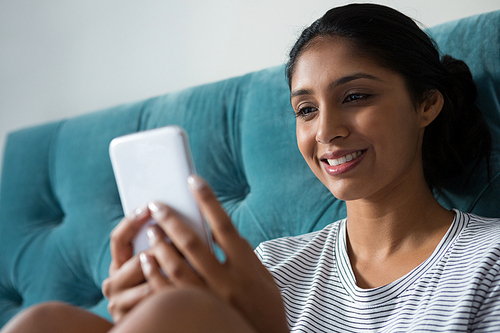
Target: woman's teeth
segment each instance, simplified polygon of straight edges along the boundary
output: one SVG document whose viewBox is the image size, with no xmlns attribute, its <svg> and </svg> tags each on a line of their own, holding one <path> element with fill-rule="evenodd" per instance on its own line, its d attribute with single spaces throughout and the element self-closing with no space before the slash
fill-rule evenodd
<svg viewBox="0 0 500 333">
<path fill-rule="evenodd" d="M 337 159 L 327 159 L 328 164 L 331 166 L 336 166 L 341 165 L 352 160 L 357 158 L 363 154 L 363 151 L 359 151 L 352 153 Z"/>
</svg>

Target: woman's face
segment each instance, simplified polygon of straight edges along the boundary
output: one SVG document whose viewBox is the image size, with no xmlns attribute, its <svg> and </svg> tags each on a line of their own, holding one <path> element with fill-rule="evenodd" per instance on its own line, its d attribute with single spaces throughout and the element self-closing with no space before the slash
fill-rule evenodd
<svg viewBox="0 0 500 333">
<path fill-rule="evenodd" d="M 313 172 L 336 197 L 342 200 L 374 199 L 392 192 L 397 186 L 406 185 L 416 179 L 422 180 L 421 144 L 423 135 L 422 121 L 411 100 L 402 76 L 353 51 L 348 42 L 339 38 L 319 39 L 301 54 L 296 63 L 291 82 L 291 103 L 297 115 L 296 130 L 299 149 Z"/>
</svg>

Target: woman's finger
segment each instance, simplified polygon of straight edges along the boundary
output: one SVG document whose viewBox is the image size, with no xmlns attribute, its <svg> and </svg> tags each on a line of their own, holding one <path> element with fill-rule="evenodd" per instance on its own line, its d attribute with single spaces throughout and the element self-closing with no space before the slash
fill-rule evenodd
<svg viewBox="0 0 500 333">
<path fill-rule="evenodd" d="M 142 271 L 147 281 L 153 290 L 156 291 L 167 286 L 171 286 L 171 283 L 162 272 L 157 262 L 154 257 L 144 252 L 139 255 L 140 259 Z"/>
<path fill-rule="evenodd" d="M 253 250 L 246 240 L 241 237 L 236 229 L 233 225 L 231 220 L 222 207 L 210 187 L 203 179 L 196 175 L 191 175 L 188 180 L 191 190 L 203 214 L 210 226 L 213 236 L 228 258 L 240 258 L 236 261 L 242 262 L 242 264 L 249 264 L 240 259 L 242 255 L 246 257 L 248 253 L 251 253 L 253 259 Z"/>
<path fill-rule="evenodd" d="M 132 215 L 126 217 L 115 227 L 111 233 L 110 250 L 111 250 L 112 262 L 110 266 L 110 275 L 112 274 L 124 264 L 128 260 L 133 256 L 134 252 L 132 240 L 140 229 L 150 218 L 149 210 L 146 207 L 137 209 Z"/>
<path fill-rule="evenodd" d="M 120 293 L 115 295 L 109 299 L 108 304 L 108 311 L 112 316 L 114 321 L 117 322 L 136 305 L 152 293 L 152 289 L 150 285 L 145 282 L 132 288 L 127 289 Z"/>
<path fill-rule="evenodd" d="M 236 229 L 233 225 L 231 220 L 224 210 L 210 187 L 203 179 L 196 175 L 192 175 L 188 178 L 188 182 L 195 198 L 203 214 L 210 226 L 213 235 L 217 243 L 222 249 L 226 256 L 226 264 L 231 264 L 247 274 L 255 274 L 256 272 L 270 278 L 270 274 L 255 254 L 252 247 L 245 239 L 241 237 Z M 219 276 L 219 281 L 212 280 L 213 283 L 225 284 L 224 276 Z"/>
<path fill-rule="evenodd" d="M 109 298 L 118 293 L 124 290 L 135 286 L 142 283 L 145 280 L 140 264 L 138 256 L 134 256 L 124 264 L 104 281 L 102 284 L 102 290 L 104 295 Z"/>
<path fill-rule="evenodd" d="M 197 285 L 204 285 L 204 281 L 191 267 L 183 256 L 184 252 L 178 239 L 184 236 L 174 232 L 169 237 L 173 243 L 165 241 L 165 233 L 162 231 L 168 232 L 167 230 L 171 228 L 170 224 L 180 224 L 187 228 L 189 233 L 195 235 L 175 214 L 167 214 L 160 217 L 158 213 L 153 213 L 153 216 L 160 226 L 155 226 L 150 227 L 147 232 L 151 248 L 148 252 L 154 255 L 156 261 L 171 282 L 176 286 Z M 155 210 L 158 212 L 167 209 L 165 205 L 157 204 L 157 208 L 161 205 L 160 210 Z M 204 246 L 200 239 L 197 240 Z M 167 226 L 162 230 L 161 226 Z M 179 250 L 175 247 L 179 245 Z M 165 222 L 169 219 L 169 223 Z"/>
</svg>

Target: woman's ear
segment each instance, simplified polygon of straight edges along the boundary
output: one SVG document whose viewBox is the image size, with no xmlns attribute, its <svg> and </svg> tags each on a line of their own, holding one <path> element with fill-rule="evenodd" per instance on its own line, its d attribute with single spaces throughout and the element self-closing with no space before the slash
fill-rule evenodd
<svg viewBox="0 0 500 333">
<path fill-rule="evenodd" d="M 422 128 L 427 126 L 438 116 L 442 109 L 444 104 L 444 98 L 439 90 L 432 90 L 427 93 L 426 99 L 420 104 L 419 110 L 421 121 L 421 126 Z"/>
</svg>

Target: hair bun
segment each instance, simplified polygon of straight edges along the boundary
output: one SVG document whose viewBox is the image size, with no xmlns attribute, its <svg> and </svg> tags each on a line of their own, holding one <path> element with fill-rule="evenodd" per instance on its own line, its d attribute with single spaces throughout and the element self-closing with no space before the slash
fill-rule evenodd
<svg viewBox="0 0 500 333">
<path fill-rule="evenodd" d="M 461 110 L 464 106 L 467 109 L 473 107 L 477 96 L 477 89 L 469 68 L 466 63 L 461 60 L 458 60 L 449 55 L 444 55 L 441 60 L 441 63 L 445 71 L 444 80 L 444 87 L 454 98 L 451 99 L 455 101 L 455 107 L 459 107 Z"/>
<path fill-rule="evenodd" d="M 482 156 L 486 157 L 488 166 L 491 147 L 491 136 L 487 125 L 480 111 L 475 104 L 477 95 L 477 88 L 467 64 L 448 55 L 444 55 L 441 60 L 443 71 L 442 93 L 445 100 L 444 106 L 439 117 L 429 127 L 431 131 L 426 139 L 433 141 L 433 150 L 424 152 L 433 155 L 433 159 L 443 156 L 442 161 L 437 161 L 437 170 L 448 170 L 447 174 L 441 174 L 440 177 L 447 178 L 453 178 L 461 175 L 463 171 L 470 168 L 470 164 L 473 163 L 472 171 L 478 166 Z M 442 132 L 441 139 L 448 142 L 442 146 L 438 143 L 436 133 Z"/>
<path fill-rule="evenodd" d="M 453 73 L 470 73 L 470 71 L 466 63 L 461 60 L 458 60 L 449 55 L 444 55 L 441 60 L 441 62 L 443 66 L 448 72 Z"/>
</svg>

